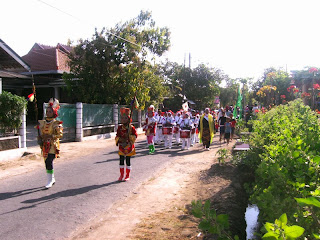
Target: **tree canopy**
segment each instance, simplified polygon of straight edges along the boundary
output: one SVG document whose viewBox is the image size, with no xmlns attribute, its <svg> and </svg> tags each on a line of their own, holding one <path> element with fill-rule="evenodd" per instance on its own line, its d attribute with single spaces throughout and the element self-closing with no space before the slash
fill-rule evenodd
<svg viewBox="0 0 320 240">
<path fill-rule="evenodd" d="M 155 97 L 153 101 L 161 101 L 164 90 L 162 84 L 162 79 L 154 74 L 155 70 L 147 60 L 150 55 L 160 56 L 170 48 L 170 33 L 168 27 L 161 28 L 155 27 L 155 23 L 151 16 L 151 13 L 141 11 L 139 16 L 122 24 L 118 24 L 113 28 L 109 29 L 103 28 L 101 32 L 96 31 L 91 40 L 84 40 L 80 39 L 70 55 L 70 64 L 71 73 L 63 76 L 70 92 L 76 99 L 74 100 L 90 103 L 112 103 L 127 104 L 137 91 L 137 96 L 142 107 L 150 100 L 150 94 Z"/>
</svg>

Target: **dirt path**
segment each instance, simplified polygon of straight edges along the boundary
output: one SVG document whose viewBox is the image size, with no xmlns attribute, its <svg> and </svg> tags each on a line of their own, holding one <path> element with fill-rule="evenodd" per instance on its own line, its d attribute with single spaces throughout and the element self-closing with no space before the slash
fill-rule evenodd
<svg viewBox="0 0 320 240">
<path fill-rule="evenodd" d="M 185 155 L 174 161 L 165 169 L 157 173 L 155 177 L 151 179 L 140 187 L 137 191 L 129 195 L 126 199 L 115 204 L 107 213 L 103 213 L 95 218 L 89 226 L 82 226 L 75 230 L 70 239 L 115 239 L 119 240 L 124 239 L 191 239 L 193 238 L 202 239 L 196 236 L 200 233 L 197 227 L 198 221 L 186 213 L 188 206 L 192 200 L 207 199 L 229 186 L 231 179 L 216 176 L 214 181 L 208 182 L 199 180 L 203 172 L 211 168 L 216 162 L 216 157 L 215 155 L 220 146 L 217 135 L 213 142 L 211 151 L 203 151 L 199 144 L 191 150 L 198 150 L 199 154 L 189 155 Z M 227 148 L 226 144 L 222 144 L 222 147 Z M 228 149 L 231 149 L 232 144 L 229 144 Z"/>
</svg>

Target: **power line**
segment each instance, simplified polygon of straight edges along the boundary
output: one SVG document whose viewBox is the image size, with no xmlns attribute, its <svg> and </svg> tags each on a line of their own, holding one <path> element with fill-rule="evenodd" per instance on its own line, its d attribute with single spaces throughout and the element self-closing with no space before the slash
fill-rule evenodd
<svg viewBox="0 0 320 240">
<path fill-rule="evenodd" d="M 82 20 L 72 15 L 67 12 L 60 9 L 41 0 L 37 0 L 37 1 L 42 3 L 62 13 L 67 15 L 72 18 L 76 19 L 78 21 L 82 22 Z M 115 34 L 108 31 L 106 31 L 106 33 L 114 36 L 117 38 L 121 39 L 136 46 L 141 47 L 140 45 L 130 41 Z"/>
</svg>

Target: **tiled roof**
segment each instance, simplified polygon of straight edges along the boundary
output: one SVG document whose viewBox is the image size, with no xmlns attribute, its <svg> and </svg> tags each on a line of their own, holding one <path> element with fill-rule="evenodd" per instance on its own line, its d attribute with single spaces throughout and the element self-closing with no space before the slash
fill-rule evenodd
<svg viewBox="0 0 320 240">
<path fill-rule="evenodd" d="M 15 51 L 10 48 L 5 42 L 0 39 L 0 70 L 4 70 L 14 72 L 28 71 L 31 69 L 30 68 Z"/>
<path fill-rule="evenodd" d="M 71 48 L 65 45 L 59 44 L 55 47 L 51 47 L 46 45 L 36 43 L 32 48 L 27 55 L 23 56 L 22 59 L 28 63 L 31 67 L 32 72 L 33 71 L 42 71 L 59 70 L 69 72 L 70 70 L 68 66 L 67 65 L 68 58 L 67 54 L 70 52 Z"/>
</svg>

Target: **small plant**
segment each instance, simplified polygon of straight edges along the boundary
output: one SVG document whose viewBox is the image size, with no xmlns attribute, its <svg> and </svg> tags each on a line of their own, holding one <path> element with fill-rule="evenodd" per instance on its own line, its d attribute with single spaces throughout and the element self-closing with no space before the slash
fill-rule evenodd
<svg viewBox="0 0 320 240">
<path fill-rule="evenodd" d="M 286 214 L 282 214 L 279 219 L 276 219 L 274 223 L 271 223 L 267 222 L 264 226 L 267 231 L 267 232 L 262 238 L 262 239 L 271 240 L 278 240 L 296 239 L 300 237 L 304 232 L 304 228 L 301 227 L 296 225 L 290 226 L 287 225 L 287 216 Z"/>
<path fill-rule="evenodd" d="M 218 235 L 218 239 L 221 240 L 239 240 L 239 239 L 238 235 L 233 238 L 232 239 L 231 234 L 228 230 L 229 230 L 229 226 L 228 215 L 224 214 L 219 214 L 218 216 L 215 210 L 216 209 L 212 209 L 210 200 L 207 200 L 204 204 L 199 200 L 195 201 L 192 201 L 192 215 L 196 217 L 201 219 L 201 221 L 199 225 L 198 224 L 198 228 L 205 232 Z"/>
<path fill-rule="evenodd" d="M 217 155 L 219 156 L 218 159 L 219 164 L 220 164 L 223 163 L 221 164 L 225 163 L 225 160 L 228 159 L 229 155 L 228 150 L 224 148 L 222 148 L 218 150 L 216 154 L 217 157 Z"/>
</svg>

